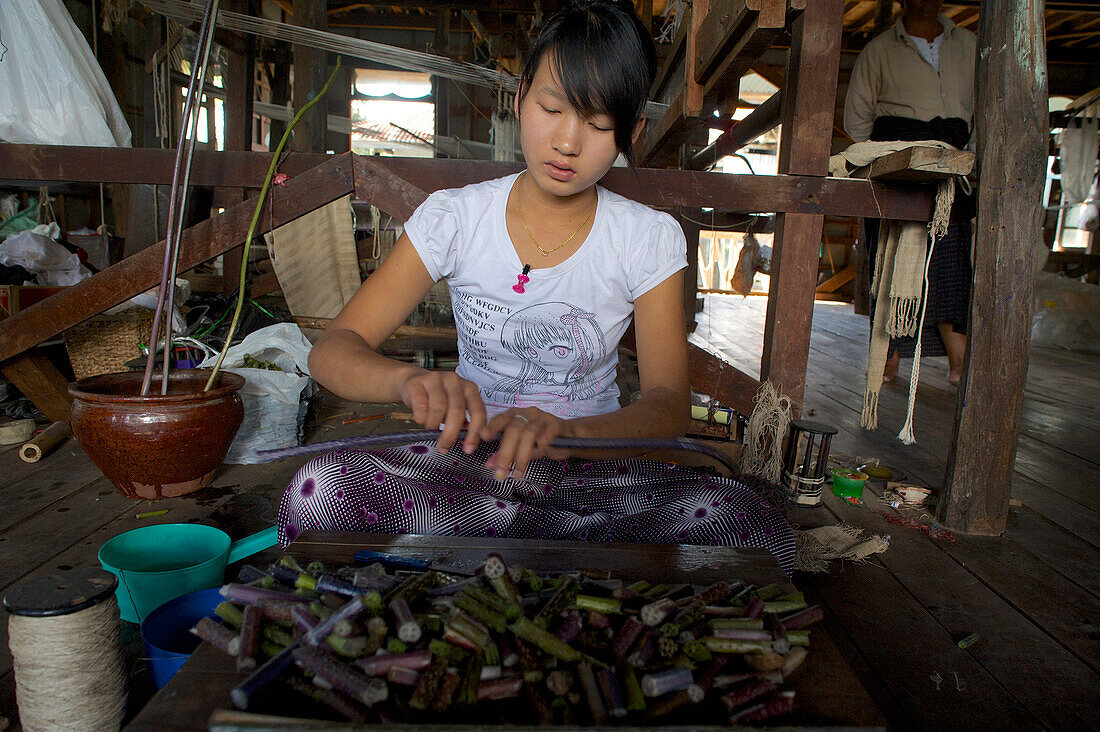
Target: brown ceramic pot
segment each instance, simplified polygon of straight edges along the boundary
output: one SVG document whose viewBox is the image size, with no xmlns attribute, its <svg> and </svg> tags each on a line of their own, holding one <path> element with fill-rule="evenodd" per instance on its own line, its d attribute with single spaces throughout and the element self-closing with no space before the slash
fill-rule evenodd
<svg viewBox="0 0 1100 732">
<path fill-rule="evenodd" d="M 68 388 L 73 401 L 70 419 L 74 435 L 94 463 L 124 496 L 155 499 L 184 495 L 206 486 L 225 457 L 243 418 L 243 406 L 238 392 L 246 380 L 235 373 L 220 372 L 215 386 L 209 391 L 203 391 L 210 372 L 207 368 L 169 372 L 169 394 L 159 395 L 159 375 L 154 381 L 155 394 L 140 395 L 142 373 L 138 371 L 100 375 L 79 380 Z"/>
</svg>

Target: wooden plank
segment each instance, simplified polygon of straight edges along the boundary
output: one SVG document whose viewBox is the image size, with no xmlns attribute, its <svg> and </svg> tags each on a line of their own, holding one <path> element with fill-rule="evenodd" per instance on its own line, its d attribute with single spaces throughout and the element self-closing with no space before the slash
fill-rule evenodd
<svg viewBox="0 0 1100 732">
<path fill-rule="evenodd" d="M 0 143 L 0 168 L 5 179 L 32 182 L 84 182 L 139 183 L 165 185 L 171 184 L 175 150 L 154 148 L 104 148 L 56 145 L 36 145 Z M 216 151 L 196 150 L 193 157 L 191 183 L 195 186 L 230 187 L 259 187 L 264 179 L 273 154 L 268 152 Z M 325 162 L 331 157 L 323 154 L 289 153 L 280 161 L 279 170 L 293 177 Z"/>
<path fill-rule="evenodd" d="M 888 717 L 892 724 L 904 729 L 936 729 L 947 719 L 953 728 L 990 729 L 1020 725 L 1030 728 L 1038 727 L 1038 720 L 1002 689 L 992 677 L 965 651 L 958 649 L 951 634 L 937 622 L 880 563 L 872 562 L 845 565 L 843 571 L 810 577 L 808 581 L 824 602 L 826 608 L 858 643 L 865 659 L 887 688 L 896 708 Z M 938 687 L 933 680 L 942 679 Z"/>
<path fill-rule="evenodd" d="M 652 582 L 689 582 L 708 584 L 724 579 L 737 578 L 758 584 L 783 583 L 788 580 L 767 550 L 712 546 L 599 543 L 518 539 L 491 539 L 451 536 L 402 535 L 341 532 L 308 531 L 299 536 L 287 549 L 297 559 L 352 564 L 355 552 L 361 549 L 373 549 L 475 570 L 483 562 L 488 552 L 497 552 L 507 561 L 549 572 L 576 570 L 604 573 L 623 578 L 645 578 Z"/>
<path fill-rule="evenodd" d="M 843 1 L 839 0 L 822 0 L 809 5 L 792 26 L 792 40 L 782 104 L 783 135 L 780 142 L 779 167 L 780 172 L 824 177 L 827 173 L 839 60 Z M 823 215 L 782 214 L 776 217 L 773 257 L 760 372 L 762 381 L 769 380 L 792 400 L 792 412 L 799 414 L 804 391 L 813 311 L 813 293 L 817 283 L 818 255 L 823 227 Z"/>
<path fill-rule="evenodd" d="M 738 92 L 740 78 L 757 64 L 766 51 L 774 44 L 779 42 L 786 29 L 790 29 L 794 35 L 793 26 L 809 4 L 808 0 L 788 0 L 784 22 L 776 23 L 762 13 L 753 19 L 746 30 L 717 65 L 713 69 L 704 85 L 704 114 L 708 113 L 712 106 L 716 108 Z"/>
<path fill-rule="evenodd" d="M 1028 508 L 1027 505 L 1010 512 L 1006 526 L 1006 537 L 1033 555 L 1043 560 L 1049 568 L 1088 592 L 1095 598 L 1100 598 L 1100 549 L 1081 541 L 1076 537 Z"/>
<path fill-rule="evenodd" d="M 848 366 L 856 373 L 826 370 L 816 363 L 811 363 L 809 372 L 816 383 L 825 385 L 814 389 L 832 404 L 830 423 L 852 436 L 852 442 L 862 446 L 863 451 L 857 454 L 873 454 L 885 461 L 903 468 L 913 478 L 935 488 L 942 485 L 944 465 L 942 461 L 950 446 L 942 427 L 950 418 L 950 406 L 923 387 L 918 392 L 916 429 L 917 445 L 906 446 L 896 439 L 894 430 L 902 424 L 907 404 L 907 389 L 894 387 L 882 389 L 879 405 L 880 428 L 872 433 L 860 429 L 859 413 L 862 402 L 861 381 L 862 363 L 857 356 L 843 356 L 836 347 L 829 346 L 825 351 L 831 357 L 855 358 Z M 1100 540 L 1100 515 L 1023 475 L 1017 474 L 1012 477 L 1012 494 L 1033 510 L 1090 546 L 1095 546 Z M 842 439 L 834 441 L 834 451 L 842 451 Z"/>
<path fill-rule="evenodd" d="M 159 282 L 164 254 L 164 242 L 137 253 L 77 284 L 0 322 L 0 360 L 9 359 L 63 330 L 149 289 Z M 266 232 L 272 225 L 279 226 L 353 191 L 351 154 L 331 157 L 323 164 L 291 179 L 271 192 L 275 203 L 272 216 L 261 216 L 256 234 Z M 243 241 L 255 208 L 254 202 L 245 201 L 208 220 L 186 230 L 180 243 L 179 271 L 185 271 L 224 252 Z"/>
<path fill-rule="evenodd" d="M 692 170 L 704 170 L 715 165 L 719 159 L 727 155 L 731 155 L 750 142 L 776 127 L 779 123 L 782 106 L 782 91 L 777 91 L 742 120 L 734 123 L 708 146 L 694 155 L 689 163 Z"/>
<path fill-rule="evenodd" d="M 856 275 L 857 265 L 851 264 L 817 286 L 816 291 L 817 295 L 832 293 L 854 279 Z"/>
<path fill-rule="evenodd" d="M 828 172 L 828 158 L 830 154 L 840 52 L 843 0 L 821 0 L 810 4 L 794 23 L 791 30 L 792 39 L 783 97 L 782 114 L 783 136 L 780 143 L 778 168 L 781 173 L 824 177 Z"/>
<path fill-rule="evenodd" d="M 692 171 L 613 168 L 600 183 L 615 192 L 655 208 L 710 207 L 725 211 L 827 213 L 838 216 L 886 218 L 927 221 L 932 214 L 932 193 L 890 183 L 872 183 L 843 179 L 783 175 L 771 176 L 735 175 Z M 0 143 L 0 169 L 17 178 L 38 181 L 170 183 L 173 160 L 171 150 L 19 145 Z M 474 183 L 519 172 L 522 164 L 462 160 L 376 157 L 372 161 L 427 192 Z M 191 177 L 192 185 L 253 187 L 262 182 L 270 161 L 270 153 L 197 151 Z M 279 169 L 294 177 L 333 159 L 330 155 L 288 154 Z"/>
<path fill-rule="evenodd" d="M 36 464 L 27 464 L 12 457 L 11 462 L 34 469 L 29 476 L 13 477 L 0 488 L 0 503 L 3 507 L 3 512 L 0 516 L 0 535 L 55 503 L 65 499 L 102 475 L 101 471 L 91 462 L 75 439 L 71 439 Z M 6 477 L 12 473 L 6 468 L 3 472 Z M 114 490 L 109 485 L 101 490 Z"/>
<path fill-rule="evenodd" d="M 1041 240 L 1041 223 L 1037 208 L 1043 184 L 1047 145 L 1047 87 L 1043 33 L 1043 3 L 1038 0 L 983 0 L 978 49 L 976 127 L 982 130 L 977 143 L 982 174 L 979 189 L 970 322 L 982 325 L 969 334 L 966 362 L 945 483 L 945 496 L 938 510 L 941 521 L 955 530 L 984 535 L 1001 534 L 1006 521 L 1019 421 L 1027 372 L 1032 309 L 1034 241 Z M 1006 307 L 1006 297 L 1015 300 Z"/>
<path fill-rule="evenodd" d="M 1003 599 L 995 590 L 1012 589 L 1003 585 L 992 588 L 986 582 L 977 582 L 966 564 L 952 559 L 952 555 L 974 556 L 965 549 L 969 538 L 961 536 L 956 543 L 938 543 L 920 532 L 888 523 L 876 514 L 889 510 L 873 493 L 864 490 L 863 507 L 852 506 L 828 492 L 824 501 L 839 520 L 890 535 L 890 549 L 875 558 L 887 571 L 861 590 L 860 595 L 878 594 L 886 604 L 897 605 L 896 615 L 907 615 L 905 605 L 914 603 L 913 612 L 922 615 L 908 638 L 892 642 L 907 645 L 920 643 L 920 654 L 930 650 L 932 656 L 907 664 L 912 672 L 926 665 L 941 673 L 946 691 L 954 690 L 945 707 L 928 704 L 912 722 L 919 728 L 918 719 L 947 718 L 961 728 L 984 715 L 988 726 L 990 709 L 998 709 L 998 720 L 1035 724 L 1032 719 L 1049 728 L 1077 728 L 1094 716 L 1091 696 L 1080 692 L 1096 685 L 1096 672 L 1045 633 L 1028 615 L 1021 613 L 1012 601 L 1021 597 L 1020 592 Z M 964 651 L 952 642 L 976 632 L 981 639 Z M 932 638 L 940 638 L 938 653 L 926 641 Z M 1038 596 L 1034 600 L 1049 602 L 1050 596 Z M 1017 673 L 1020 668 L 1028 668 L 1028 674 Z M 961 690 L 954 686 L 956 672 Z"/>
<path fill-rule="evenodd" d="M 993 647 L 982 647 L 989 667 L 1012 668 L 1014 664 L 1004 657 L 1010 655 L 1023 665 L 1027 663 L 1021 653 L 1032 656 L 1032 668 L 1036 676 L 1050 682 L 1034 692 L 1043 695 L 1054 709 L 1044 709 L 1043 698 L 1031 696 L 1026 689 L 1018 688 L 1013 692 L 1041 716 L 1049 715 L 1048 722 L 1051 727 L 1076 726 L 1085 720 L 1083 701 L 1092 714 L 1093 706 L 1086 698 L 1097 698 L 1096 694 L 1082 696 L 1079 692 L 1082 682 L 1100 693 L 1100 678 L 1097 674 L 1100 661 L 1100 639 L 1096 632 L 1096 597 L 1056 572 L 1052 572 L 1047 564 L 1014 542 L 991 537 L 964 537 L 944 548 L 946 552 L 1007 602 L 1015 612 L 1023 616 L 1023 627 L 1003 627 L 1001 639 L 1011 636 L 1010 649 L 996 648 L 998 636 L 992 637 Z M 1052 637 L 1064 647 L 1065 652 L 1043 652 L 1044 644 L 1034 641 L 1038 632 L 1047 640 Z M 1082 674 L 1082 666 L 1093 672 Z M 1063 714 L 1067 715 L 1059 721 L 1053 718 Z M 1072 694 L 1073 698 L 1064 698 L 1061 694 Z M 1050 698 L 1052 687 L 1057 698 Z M 961 610 L 956 602 L 952 610 Z"/>
<path fill-rule="evenodd" d="M 359 200 L 368 202 L 385 212 L 402 221 L 407 220 L 416 208 L 428 197 L 428 193 L 368 158 L 354 155 L 354 167 L 355 197 Z"/>
<path fill-rule="evenodd" d="M 716 70 L 720 62 L 754 27 L 762 29 L 782 29 L 786 24 L 787 0 L 714 0 L 709 9 L 704 9 L 701 15 L 706 14 L 695 27 L 694 78 L 699 83 L 707 81 Z"/>
<path fill-rule="evenodd" d="M 1014 469 L 1020 474 L 1062 495 L 1094 513 L 1100 513 L 1100 495 L 1096 488 L 1100 483 L 1100 466 L 1069 452 L 1053 447 L 1045 441 L 1038 441 L 1025 427 L 1020 431 Z M 1030 405 L 1025 397 L 1025 415 Z"/>
<path fill-rule="evenodd" d="M 969 175 L 973 170 L 976 158 L 974 153 L 963 150 L 946 149 L 934 147 L 910 147 L 879 158 L 869 165 L 858 168 L 851 173 L 849 177 L 866 179 L 887 180 L 914 183 L 929 183 L 938 182 L 948 177 Z"/>
<path fill-rule="evenodd" d="M 51 362 L 40 352 L 36 350 L 28 353 L 17 353 L 4 360 L 0 360 L 0 371 L 44 414 L 52 421 L 68 421 L 72 401 L 68 394 L 68 382 Z M 21 312 L 11 318 L 0 322 L 0 336 L 5 325 L 18 321 Z M 47 303 L 53 298 L 49 298 L 41 302 L 41 306 Z"/>
<path fill-rule="evenodd" d="M 294 82 L 292 88 L 293 108 L 300 111 L 319 94 L 329 74 L 327 67 L 327 52 L 309 45 L 296 43 L 291 46 L 293 60 Z M 291 149 L 300 152 L 325 153 L 325 140 L 327 125 L 327 108 L 323 99 L 299 119 L 290 142 Z M 295 26 L 313 30 L 325 31 L 327 27 L 326 5 L 309 0 L 293 0 L 293 18 Z"/>
<path fill-rule="evenodd" d="M 741 370 L 693 344 L 689 343 L 689 371 L 691 378 L 691 388 L 695 391 L 707 394 L 747 418 L 752 414 L 754 398 L 760 386 L 759 381 Z"/>
<path fill-rule="evenodd" d="M 660 120 L 647 130 L 639 149 L 639 158 L 644 164 L 655 166 L 676 164 L 679 145 L 701 127 L 714 111 L 733 104 L 737 97 L 741 77 L 756 64 L 764 53 L 805 6 L 806 0 L 791 0 L 784 22 L 776 25 L 761 25 L 761 14 L 749 11 L 750 20 L 733 45 L 707 78 L 702 88 L 702 104 L 697 104 L 698 90 L 690 84 L 683 85 Z M 712 24 L 713 12 L 704 19 L 700 32 L 704 33 Z M 753 0 L 767 5 L 773 0 Z M 699 63 L 699 55 L 696 51 L 694 67 Z M 684 61 L 685 68 L 694 66 Z M 720 13 L 715 22 L 722 19 Z M 700 75 L 696 72 L 696 82 Z"/>
</svg>

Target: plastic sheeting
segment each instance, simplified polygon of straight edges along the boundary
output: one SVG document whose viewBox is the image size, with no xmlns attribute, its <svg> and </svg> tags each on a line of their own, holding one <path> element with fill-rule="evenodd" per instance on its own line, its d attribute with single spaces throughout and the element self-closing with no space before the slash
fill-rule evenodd
<svg viewBox="0 0 1100 732">
<path fill-rule="evenodd" d="M 88 44 L 60 0 L 1 0 L 0 6 L 0 140 L 15 143 L 114 147 L 130 147 L 131 132 L 114 95 Z"/>
</svg>

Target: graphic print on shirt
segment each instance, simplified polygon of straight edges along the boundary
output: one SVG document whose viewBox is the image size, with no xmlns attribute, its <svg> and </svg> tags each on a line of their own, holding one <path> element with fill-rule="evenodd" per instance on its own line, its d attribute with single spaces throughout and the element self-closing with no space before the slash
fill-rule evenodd
<svg viewBox="0 0 1100 732">
<path fill-rule="evenodd" d="M 594 314 L 564 302 L 549 302 L 533 305 L 513 312 L 503 324 L 500 337 L 502 346 L 519 360 L 520 370 L 516 376 L 503 378 L 489 389 L 490 398 L 505 404 L 521 406 L 543 402 L 549 397 L 566 401 L 584 400 L 599 394 L 603 387 L 592 374 L 594 365 L 600 362 L 606 351 L 604 336 Z"/>
<path fill-rule="evenodd" d="M 494 372 L 498 367 L 490 362 L 498 361 L 491 351 L 490 344 L 484 339 L 494 337 L 500 318 L 510 313 L 510 308 L 452 288 L 451 293 L 452 306 L 455 316 L 456 327 L 460 331 L 459 346 L 461 357 L 474 366 Z"/>
</svg>

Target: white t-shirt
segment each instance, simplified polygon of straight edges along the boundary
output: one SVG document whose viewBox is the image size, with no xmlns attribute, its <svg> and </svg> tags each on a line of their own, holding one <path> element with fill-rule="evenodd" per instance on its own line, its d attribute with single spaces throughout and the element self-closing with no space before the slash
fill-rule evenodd
<svg viewBox="0 0 1100 732">
<path fill-rule="evenodd" d="M 557 266 L 529 271 L 526 284 L 518 284 L 523 267 L 506 228 L 506 201 L 517 174 L 477 184 L 434 192 L 405 223 L 405 231 L 433 279 L 448 281 L 458 334 L 460 364 L 456 373 L 478 385 L 490 416 L 512 407 L 534 406 L 565 419 L 600 414 L 617 410 L 619 391 L 615 382 L 618 343 L 632 319 L 634 300 L 686 265 L 686 240 L 674 218 L 599 187 L 593 227 L 578 251 Z"/>
</svg>

